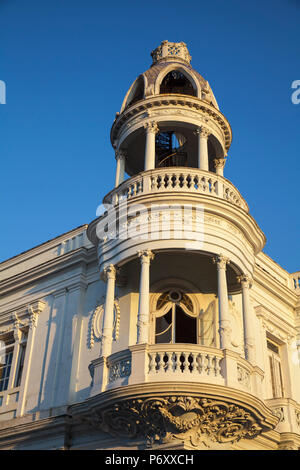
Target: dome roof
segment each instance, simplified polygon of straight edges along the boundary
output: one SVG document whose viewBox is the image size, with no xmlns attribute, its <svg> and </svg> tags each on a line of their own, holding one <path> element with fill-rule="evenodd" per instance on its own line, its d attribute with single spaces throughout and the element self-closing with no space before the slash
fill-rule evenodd
<svg viewBox="0 0 300 470">
<path fill-rule="evenodd" d="M 185 90 L 175 89 L 170 93 L 189 94 L 195 96 L 209 103 L 217 109 L 219 109 L 218 105 L 210 86 L 208 82 L 195 70 L 190 66 L 191 57 L 185 43 L 172 43 L 168 41 L 163 41 L 151 54 L 153 61 L 151 67 L 137 78 L 128 91 L 122 104 L 121 113 L 129 106 L 137 101 L 161 94 L 169 94 L 166 87 L 160 87 L 165 79 L 170 80 L 170 76 L 186 82 Z"/>
</svg>

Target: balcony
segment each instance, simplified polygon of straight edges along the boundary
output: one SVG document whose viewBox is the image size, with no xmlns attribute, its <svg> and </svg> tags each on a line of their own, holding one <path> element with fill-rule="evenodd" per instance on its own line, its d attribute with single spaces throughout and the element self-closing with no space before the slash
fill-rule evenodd
<svg viewBox="0 0 300 470">
<path fill-rule="evenodd" d="M 92 361 L 91 366 L 93 378 L 93 387 L 91 395 L 96 395 L 104 391 L 128 385 L 163 382 L 187 382 L 212 384 L 230 387 L 260 396 L 263 377 L 263 371 L 256 366 L 252 366 L 249 362 L 233 351 L 191 344 L 157 344 L 153 345 L 141 344 L 132 346 L 127 349 L 111 355 L 106 358 L 102 357 Z"/>
<path fill-rule="evenodd" d="M 126 180 L 116 188 L 106 195 L 103 202 L 115 205 L 125 200 L 129 200 L 142 195 L 166 193 L 184 193 L 206 195 L 222 199 L 248 212 L 249 209 L 247 204 L 233 184 L 223 177 L 207 171 L 203 170 L 181 167 L 171 167 L 169 168 L 160 168 L 146 171 Z"/>
</svg>

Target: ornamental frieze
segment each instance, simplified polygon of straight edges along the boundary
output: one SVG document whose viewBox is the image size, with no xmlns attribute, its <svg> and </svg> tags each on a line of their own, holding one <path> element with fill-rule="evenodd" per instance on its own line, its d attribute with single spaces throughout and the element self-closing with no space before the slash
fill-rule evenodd
<svg viewBox="0 0 300 470">
<path fill-rule="evenodd" d="M 231 444 L 243 439 L 253 439 L 265 430 L 264 426 L 257 417 L 241 406 L 218 400 L 188 396 L 169 396 L 154 398 L 131 399 L 116 403 L 104 409 L 95 411 L 83 419 L 89 424 L 118 438 L 139 439 L 145 440 L 145 444 L 150 447 L 157 444 L 185 442 L 196 448 L 209 445 L 206 443 L 219 444 Z"/>
</svg>

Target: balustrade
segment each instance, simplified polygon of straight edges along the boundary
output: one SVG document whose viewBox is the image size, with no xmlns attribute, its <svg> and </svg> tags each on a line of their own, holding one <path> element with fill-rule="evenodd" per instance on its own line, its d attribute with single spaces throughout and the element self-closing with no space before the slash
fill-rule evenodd
<svg viewBox="0 0 300 470">
<path fill-rule="evenodd" d="M 164 192 L 188 192 L 196 194 L 205 194 L 223 199 L 243 209 L 248 212 L 248 206 L 236 188 L 227 180 L 223 177 L 210 172 L 196 169 L 178 168 L 160 168 L 147 171 L 128 179 L 108 194 L 104 199 L 104 203 L 116 204 L 125 199 L 129 200 L 140 195 L 161 193 Z"/>
</svg>

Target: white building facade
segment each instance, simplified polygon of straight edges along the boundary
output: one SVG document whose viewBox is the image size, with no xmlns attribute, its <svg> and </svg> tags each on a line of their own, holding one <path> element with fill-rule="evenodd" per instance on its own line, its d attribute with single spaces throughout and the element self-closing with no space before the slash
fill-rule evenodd
<svg viewBox="0 0 300 470">
<path fill-rule="evenodd" d="M 115 188 L 104 197 L 103 213 L 88 225 L 77 228 L 0 264 L 0 449 L 232 449 L 300 449 L 300 272 L 290 274 L 264 253 L 265 236 L 249 212 L 248 205 L 237 189 L 223 174 L 232 135 L 229 123 L 221 112 L 208 82 L 190 66 L 191 57 L 185 44 L 164 41 L 152 53 L 153 64 L 131 86 L 111 128 L 111 140 L 116 156 Z"/>
</svg>

